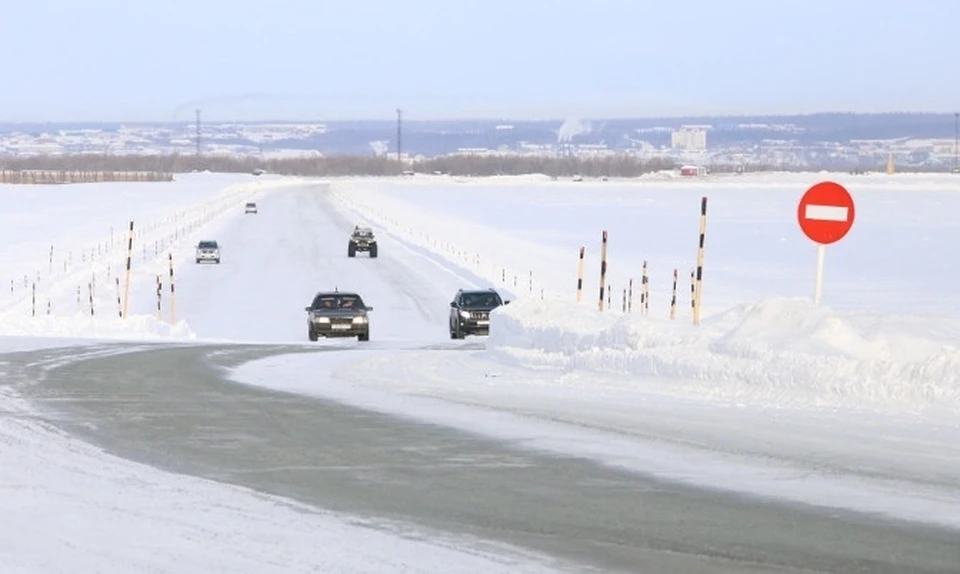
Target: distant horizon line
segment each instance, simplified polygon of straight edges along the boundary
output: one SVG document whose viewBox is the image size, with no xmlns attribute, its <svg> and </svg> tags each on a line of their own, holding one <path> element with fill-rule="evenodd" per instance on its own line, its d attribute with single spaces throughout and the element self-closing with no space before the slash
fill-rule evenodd
<svg viewBox="0 0 960 574">
<path fill-rule="evenodd" d="M 769 113 L 747 114 L 724 114 L 610 117 L 574 115 L 555 118 L 528 119 L 505 117 L 454 117 L 423 119 L 404 115 L 403 123 L 475 122 L 534 123 L 563 122 L 573 119 L 585 121 L 647 121 L 718 120 L 772 118 L 786 119 L 795 118 L 808 118 L 820 116 L 843 116 L 876 117 L 900 115 L 921 116 L 959 116 L 960 112 L 904 111 L 867 112 L 845 111 L 822 111 L 818 112 L 773 114 Z M 213 119 L 205 122 L 201 116 L 201 124 L 288 124 L 369 123 L 395 122 L 396 119 L 365 117 L 342 119 Z M 82 124 L 86 125 L 113 124 L 169 125 L 194 124 L 196 119 L 173 120 L 169 119 L 109 120 L 8 120 L 0 118 L 0 124 L 13 125 L 38 124 Z"/>
</svg>

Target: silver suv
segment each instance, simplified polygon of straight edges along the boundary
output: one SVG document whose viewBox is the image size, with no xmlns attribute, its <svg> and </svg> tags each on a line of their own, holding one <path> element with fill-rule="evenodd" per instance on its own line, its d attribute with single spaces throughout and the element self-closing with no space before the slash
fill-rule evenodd
<svg viewBox="0 0 960 574">
<path fill-rule="evenodd" d="M 220 264 L 221 260 L 220 246 L 216 240 L 205 240 L 199 242 L 196 248 L 195 258 L 197 264 L 212 261 L 217 264 Z"/>
</svg>

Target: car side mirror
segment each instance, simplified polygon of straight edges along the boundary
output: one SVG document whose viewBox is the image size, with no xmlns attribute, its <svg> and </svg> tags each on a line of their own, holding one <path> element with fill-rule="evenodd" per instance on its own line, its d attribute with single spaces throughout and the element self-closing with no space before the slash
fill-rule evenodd
<svg viewBox="0 0 960 574">
<path fill-rule="evenodd" d="M 373 306 L 369 306 L 365 308 L 367 312 L 368 311 L 371 311 L 375 308 L 371 307 Z"/>
<path fill-rule="evenodd" d="M 457 306 L 456 302 L 455 301 L 451 301 L 450 303 L 450 307 L 452 308 L 456 308 Z"/>
<path fill-rule="evenodd" d="M 506 300 L 502 303 L 505 305 L 508 305 L 510 302 L 510 300 Z"/>
<path fill-rule="evenodd" d="M 305 309 L 305 311 L 310 312 L 312 309 L 312 307 L 310 306 L 306 306 Z"/>
</svg>

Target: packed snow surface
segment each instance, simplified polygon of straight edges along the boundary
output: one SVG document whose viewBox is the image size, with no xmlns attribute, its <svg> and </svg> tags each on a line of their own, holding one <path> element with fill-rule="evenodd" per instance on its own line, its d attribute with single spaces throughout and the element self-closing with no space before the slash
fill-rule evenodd
<svg viewBox="0 0 960 574">
<path fill-rule="evenodd" d="M 960 428 L 960 352 L 960 267 L 951 251 L 960 239 L 960 179 L 934 175 L 765 174 L 681 179 L 659 173 L 639 180 L 553 181 L 548 178 L 349 178 L 326 181 L 268 176 L 189 174 L 172 183 L 0 186 L 0 350 L 84 344 L 105 340 L 307 344 L 304 305 L 322 288 L 356 289 L 371 306 L 371 341 L 331 340 L 312 344 L 337 352 L 275 357 L 243 365 L 233 375 L 240 382 L 330 398 L 519 441 L 532 448 L 578 453 L 609 463 L 706 485 L 948 524 L 960 511 Z M 30 420 L 30 408 L 0 381 L 4 451 L 0 561 L 18 571 L 85 569 L 151 569 L 178 558 L 185 568 L 242 571 L 389 569 L 440 571 L 502 570 L 507 550 L 466 559 L 461 541 L 405 540 L 279 500 L 127 464 Z M 827 248 L 823 307 L 811 305 L 816 248 L 797 228 L 796 205 L 805 188 L 826 178 L 845 183 L 857 202 L 857 221 L 846 239 Z M 449 302 L 460 288 L 497 288 L 511 303 L 494 311 L 490 337 L 451 341 L 448 332 Z M 700 201 L 708 197 L 701 324 L 692 325 L 689 275 L 697 260 Z M 346 239 L 354 223 L 372 226 L 380 244 L 380 258 L 346 256 Z M 221 241 L 223 264 L 195 264 L 194 247 L 202 238 Z M 600 235 L 609 232 L 605 301 L 599 306 Z M 342 552 L 317 554 L 317 532 L 322 532 Z M 583 290 L 577 300 L 577 254 L 585 247 Z M 259 214 L 244 215 L 244 202 L 257 201 Z M 351 562 L 361 546 L 369 562 Z"/>
<path fill-rule="evenodd" d="M 0 361 L 0 562 L 4 573 L 105 572 L 385 572 L 551 572 L 548 560 L 513 548 L 416 528 L 410 525 L 336 514 L 243 489 L 160 471 L 112 456 L 39 421 L 34 409 L 15 394 L 12 378 Z M 170 262 L 178 272 L 192 262 L 194 246 L 200 239 L 227 237 L 245 202 L 283 191 L 316 186 L 296 180 L 201 174 L 180 176 L 174 184 L 99 184 L 66 186 L 0 187 L 1 253 L 8 282 L 0 297 L 0 353 L 73 346 L 81 349 L 57 364 L 110 353 L 97 345 L 104 341 L 191 342 L 198 337 L 189 325 L 192 305 L 212 292 L 235 301 L 248 295 L 246 289 L 216 278 L 214 265 L 189 268 L 209 281 L 191 294 L 191 272 L 184 273 L 183 315 L 178 315 L 169 292 Z M 249 241 L 262 246 L 248 262 L 257 265 L 269 251 L 270 229 Z M 239 255 L 229 240 L 224 247 L 224 268 Z M 133 250 L 127 252 L 130 220 L 134 221 Z M 128 291 L 124 271 L 129 255 L 132 264 Z M 157 307 L 157 278 L 162 282 L 159 311 Z M 128 314 L 120 317 L 128 294 Z"/>
</svg>

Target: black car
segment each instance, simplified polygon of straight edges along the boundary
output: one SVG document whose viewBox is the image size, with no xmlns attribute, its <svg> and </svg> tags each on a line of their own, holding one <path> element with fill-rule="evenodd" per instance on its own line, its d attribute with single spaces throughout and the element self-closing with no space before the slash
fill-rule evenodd
<svg viewBox="0 0 960 574">
<path fill-rule="evenodd" d="M 449 330 L 451 339 L 462 339 L 467 335 L 489 335 L 490 313 L 493 309 L 510 302 L 502 299 L 497 291 L 492 289 L 472 290 L 459 289 L 450 304 Z"/>
<path fill-rule="evenodd" d="M 356 226 L 348 241 L 348 257 L 355 257 L 358 252 L 367 252 L 370 258 L 376 258 L 378 254 L 378 245 L 377 240 L 371 228 Z"/>
<path fill-rule="evenodd" d="M 367 306 L 357 293 L 335 291 L 321 292 L 317 293 L 311 304 L 305 308 L 308 314 L 308 337 L 310 341 L 317 341 L 319 337 L 357 337 L 359 341 L 369 341 L 369 323 L 368 312 L 374 308 Z"/>
</svg>

